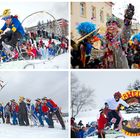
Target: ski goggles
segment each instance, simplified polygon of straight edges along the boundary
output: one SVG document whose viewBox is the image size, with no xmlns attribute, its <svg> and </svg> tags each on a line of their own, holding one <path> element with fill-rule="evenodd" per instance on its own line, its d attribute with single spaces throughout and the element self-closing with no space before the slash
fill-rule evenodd
<svg viewBox="0 0 140 140">
<path fill-rule="evenodd" d="M 2 20 L 6 20 L 5 21 L 11 18 L 11 15 L 7 16 L 6 16 L 2 18 Z"/>
</svg>

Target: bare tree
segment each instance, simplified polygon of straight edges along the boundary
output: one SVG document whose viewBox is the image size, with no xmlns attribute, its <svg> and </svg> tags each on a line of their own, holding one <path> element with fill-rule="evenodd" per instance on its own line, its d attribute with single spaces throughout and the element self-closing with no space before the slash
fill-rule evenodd
<svg viewBox="0 0 140 140">
<path fill-rule="evenodd" d="M 128 85 L 127 90 L 131 91 L 132 90 L 140 90 L 140 80 L 135 80 L 133 84 L 131 83 Z"/>
<path fill-rule="evenodd" d="M 74 117 L 78 115 L 78 114 L 82 109 L 83 108 L 87 106 L 95 107 L 94 96 L 94 90 L 86 87 L 83 85 L 81 85 L 77 77 L 73 74 L 72 73 L 71 80 L 71 101 L 72 117 Z"/>
</svg>

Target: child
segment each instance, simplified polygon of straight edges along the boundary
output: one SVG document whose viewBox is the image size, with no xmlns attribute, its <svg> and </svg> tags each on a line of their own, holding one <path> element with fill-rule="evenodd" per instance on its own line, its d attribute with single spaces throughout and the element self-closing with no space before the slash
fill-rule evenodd
<svg viewBox="0 0 140 140">
<path fill-rule="evenodd" d="M 101 109 L 100 112 L 100 116 L 98 120 L 97 119 L 98 125 L 98 138 L 105 138 L 105 134 L 104 129 L 106 125 L 107 121 L 107 118 L 106 120 L 105 116 L 103 112 L 103 109 Z"/>
</svg>

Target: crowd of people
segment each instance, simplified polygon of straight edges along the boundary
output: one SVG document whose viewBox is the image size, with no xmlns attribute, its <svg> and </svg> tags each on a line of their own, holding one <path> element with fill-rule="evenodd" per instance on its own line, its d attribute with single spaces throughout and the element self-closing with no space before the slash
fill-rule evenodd
<svg viewBox="0 0 140 140">
<path fill-rule="evenodd" d="M 4 106 L 0 103 L 0 117 L 3 123 L 14 125 L 25 126 L 33 126 L 44 127 L 46 122 L 48 128 L 54 128 L 54 115 L 56 116 L 61 125 L 63 130 L 67 129 L 63 120 L 61 110 L 58 106 L 52 99 L 48 99 L 47 97 L 40 99 L 39 98 L 35 100 L 35 104 L 30 100 L 32 99 L 25 99 L 24 97 L 20 97 L 18 103 L 13 99 Z"/>
<path fill-rule="evenodd" d="M 97 135 L 97 122 L 93 122 L 89 123 L 84 126 L 84 123 L 83 125 L 82 120 L 78 121 L 80 122 L 78 123 L 75 122 L 75 118 L 73 117 L 71 117 L 71 138 L 84 138 L 92 136 Z"/>
</svg>

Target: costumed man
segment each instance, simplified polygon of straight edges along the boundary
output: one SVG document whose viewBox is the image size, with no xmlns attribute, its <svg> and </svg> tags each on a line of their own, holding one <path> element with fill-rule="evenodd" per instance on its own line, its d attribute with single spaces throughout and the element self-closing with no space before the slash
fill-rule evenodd
<svg viewBox="0 0 140 140">
<path fill-rule="evenodd" d="M 114 130 L 117 130 L 120 122 L 121 121 L 121 117 L 119 115 L 119 110 L 121 105 L 125 106 L 127 109 L 129 106 L 125 101 L 121 99 L 121 94 L 119 91 L 114 93 L 114 97 L 112 98 L 107 100 L 106 102 L 108 105 L 110 112 L 109 110 L 108 117 L 108 122 L 111 123 L 113 122 L 111 122 L 114 117 L 116 120 L 115 124 L 114 125 Z"/>
<path fill-rule="evenodd" d="M 127 45 L 129 40 L 131 36 L 131 27 L 132 21 L 131 21 L 134 14 L 134 6 L 130 4 L 129 4 L 128 8 L 125 11 L 124 19 L 124 23 L 121 33 L 120 30 L 120 26 L 121 28 L 120 21 L 115 17 L 113 17 L 109 18 L 106 24 L 107 28 L 106 34 L 104 38 L 103 45 L 106 49 L 106 53 L 107 53 L 105 58 L 107 62 L 105 63 L 108 64 L 104 67 L 109 68 L 127 69 L 129 68 L 127 59 L 126 55 Z"/>
<path fill-rule="evenodd" d="M 23 38 L 23 37 L 25 34 L 24 30 L 22 26 L 22 25 L 18 19 L 18 17 L 16 16 L 11 15 L 10 9 L 6 9 L 2 12 L 4 13 L 1 15 L 3 21 L 4 19 L 5 23 L 2 28 L 1 27 L 0 33 L 2 33 L 8 28 L 11 30 L 9 31 L 8 31 L 1 35 L 0 42 L 0 49 L 1 51 L 3 47 L 5 48 L 8 54 L 12 55 L 12 57 L 14 57 L 14 53 L 10 50 L 14 50 L 12 49 L 15 48 L 18 40 L 22 38 Z"/>
<path fill-rule="evenodd" d="M 134 56 L 133 60 L 134 58 L 133 63 L 133 68 L 137 68 L 140 69 L 140 33 L 137 34 L 136 34 L 132 37 L 133 45 L 134 50 L 135 50 Z"/>
<path fill-rule="evenodd" d="M 11 106 L 9 101 L 4 108 L 4 112 L 6 121 L 6 124 L 10 124 L 11 110 Z"/>
<path fill-rule="evenodd" d="M 44 127 L 44 123 L 42 117 L 43 117 L 42 104 L 41 99 L 37 98 L 39 99 L 34 100 L 36 101 L 35 108 L 35 114 L 37 117 L 39 121 L 40 125 L 38 126 L 43 127 Z"/>
<path fill-rule="evenodd" d="M 52 123 L 52 127 L 53 129 L 54 125 L 52 118 L 52 117 L 54 113 L 57 117 L 61 125 L 63 130 L 67 129 L 66 128 L 61 114 L 59 108 L 56 103 L 52 100 L 47 98 L 48 97 L 44 97 L 45 102 L 46 104 L 50 109 L 49 114 L 48 112 L 48 117 Z"/>
<path fill-rule="evenodd" d="M 28 116 L 29 120 L 30 118 L 31 126 L 37 126 L 39 122 L 38 123 L 38 119 L 36 115 L 35 114 L 35 108 L 34 104 L 31 103 L 31 99 L 26 99 L 26 104 Z"/>
<path fill-rule="evenodd" d="M 20 98 L 19 96 L 19 125 L 22 126 L 29 126 L 29 122 L 27 110 L 26 103 L 24 102 L 25 98 L 21 96 Z"/>
<path fill-rule="evenodd" d="M 79 24 L 76 29 L 77 29 L 78 32 L 82 37 L 77 40 L 79 42 L 78 47 L 79 49 L 80 47 L 80 57 L 82 64 L 81 68 L 86 68 L 91 56 L 92 49 L 94 49 L 94 46 L 92 44 L 92 39 L 95 34 L 97 34 L 96 27 L 96 25 L 90 22 L 83 22 Z"/>
<path fill-rule="evenodd" d="M 18 105 L 15 101 L 15 99 L 10 100 L 11 102 L 11 109 L 12 123 L 13 125 L 17 125 L 18 124 L 17 117 L 18 119 L 18 114 L 19 106 Z"/>
<path fill-rule="evenodd" d="M 2 118 L 3 122 L 4 123 L 5 123 L 4 114 L 4 109 L 2 105 L 2 103 L 0 103 L 0 118 Z"/>
<path fill-rule="evenodd" d="M 51 128 L 55 128 L 53 126 L 53 121 L 48 118 L 49 110 L 49 108 L 46 104 L 46 99 L 44 98 L 42 98 L 42 110 L 44 119 L 48 125 L 50 129 Z"/>
</svg>

